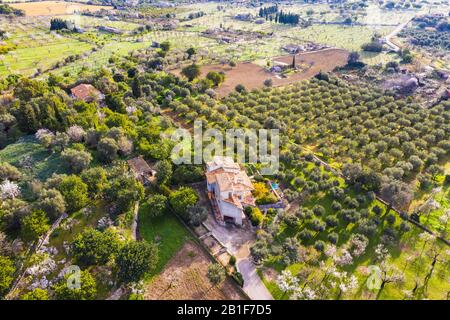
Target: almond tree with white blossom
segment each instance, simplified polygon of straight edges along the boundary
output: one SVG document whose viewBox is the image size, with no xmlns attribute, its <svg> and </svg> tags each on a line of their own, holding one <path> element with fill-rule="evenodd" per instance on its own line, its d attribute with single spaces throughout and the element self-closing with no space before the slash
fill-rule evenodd
<svg viewBox="0 0 450 320">
<path fill-rule="evenodd" d="M 19 186 L 15 183 L 8 180 L 5 180 L 0 186 L 0 193 L 1 197 L 3 200 L 8 199 L 13 199 L 19 196 L 20 196 L 21 191 Z"/>
<path fill-rule="evenodd" d="M 286 294 L 286 293 L 295 291 L 298 287 L 299 283 L 298 279 L 288 270 L 283 270 L 281 274 L 277 277 L 276 282 L 276 283 L 282 292 L 283 290 L 283 294 L 282 299 Z"/>
<path fill-rule="evenodd" d="M 67 130 L 67 134 L 73 142 L 79 142 L 83 141 L 86 136 L 86 134 L 85 130 L 81 127 L 77 125 L 76 125 L 69 127 Z"/>
<path fill-rule="evenodd" d="M 290 297 L 290 300 L 313 300 L 317 299 L 317 295 L 315 290 L 311 289 L 309 286 L 305 285 L 306 286 L 299 287 L 294 290 Z"/>
<path fill-rule="evenodd" d="M 399 270 L 395 265 L 389 263 L 387 257 L 387 259 L 383 261 L 380 265 L 381 273 L 381 284 L 377 293 L 376 299 L 377 301 L 380 297 L 382 292 L 387 284 L 392 283 L 399 284 L 403 282 L 404 282 L 404 273 Z"/>
</svg>

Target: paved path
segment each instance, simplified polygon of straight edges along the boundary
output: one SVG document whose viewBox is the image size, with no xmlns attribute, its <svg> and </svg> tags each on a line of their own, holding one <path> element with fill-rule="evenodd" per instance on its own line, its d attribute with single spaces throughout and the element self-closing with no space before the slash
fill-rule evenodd
<svg viewBox="0 0 450 320">
<path fill-rule="evenodd" d="M 237 265 L 240 272 L 243 276 L 244 280 L 244 284 L 243 289 L 252 300 L 274 300 L 271 294 L 266 287 L 257 273 L 255 265 L 250 261 L 250 254 L 247 258 L 241 259 L 237 259 Z"/>
<path fill-rule="evenodd" d="M 407 21 L 399 25 L 389 34 L 385 37 L 385 41 L 386 43 L 393 51 L 398 52 L 400 51 L 400 47 L 395 44 L 392 41 L 391 43 L 391 38 L 397 35 L 413 18 L 412 18 Z"/>
<path fill-rule="evenodd" d="M 213 234 L 236 258 L 237 262 L 237 266 L 244 279 L 244 284 L 243 289 L 252 300 L 273 300 L 273 298 L 257 273 L 256 267 L 251 260 L 250 250 L 249 249 L 255 240 L 255 236 L 253 232 L 249 230 L 241 228 L 229 226 L 220 226 L 215 220 L 212 214 L 208 214 L 208 219 L 203 223 Z"/>
</svg>

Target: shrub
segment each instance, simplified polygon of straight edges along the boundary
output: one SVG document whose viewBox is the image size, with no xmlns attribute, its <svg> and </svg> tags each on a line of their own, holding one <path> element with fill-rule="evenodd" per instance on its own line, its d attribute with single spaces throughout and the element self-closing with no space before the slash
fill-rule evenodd
<svg viewBox="0 0 450 320">
<path fill-rule="evenodd" d="M 21 176 L 21 172 L 15 167 L 9 164 L 10 163 L 2 162 L 4 163 L 0 163 L 0 181 L 6 180 L 15 181 L 19 180 Z"/>
<path fill-rule="evenodd" d="M 242 287 L 243 287 L 244 283 L 244 279 L 241 273 L 236 271 L 232 273 L 232 276 L 235 281 Z"/>
<path fill-rule="evenodd" d="M 256 204 L 260 205 L 271 204 L 275 203 L 279 200 L 278 199 L 273 193 L 267 193 L 256 200 Z"/>
<path fill-rule="evenodd" d="M 7 291 L 14 279 L 14 274 L 16 270 L 14 264 L 14 263 L 10 258 L 3 256 L 0 255 L 0 297 L 7 292 Z"/>
<path fill-rule="evenodd" d="M 333 232 L 329 234 L 328 237 L 327 236 L 329 242 L 333 244 L 337 244 L 339 237 L 339 235 L 335 232 Z"/>
<path fill-rule="evenodd" d="M 315 242 L 314 247 L 317 250 L 322 252 L 323 251 L 325 247 L 325 243 L 321 240 L 319 240 Z"/>
<path fill-rule="evenodd" d="M 253 208 L 253 209 L 250 216 L 250 220 L 253 226 L 257 226 L 261 225 L 264 219 L 264 216 L 261 211 L 257 208 Z"/>
<path fill-rule="evenodd" d="M 65 149 L 61 154 L 61 158 L 64 162 L 67 167 L 71 172 L 78 173 L 87 168 L 92 160 L 92 156 L 89 152 L 72 149 Z"/>
<path fill-rule="evenodd" d="M 264 84 L 264 86 L 268 87 L 272 87 L 273 85 L 273 80 L 271 79 L 266 79 L 263 84 Z"/>
<path fill-rule="evenodd" d="M 83 270 L 81 273 L 80 284 L 80 288 L 72 288 L 67 285 L 71 282 L 67 279 L 72 275 L 69 273 L 67 273 L 64 278 L 53 287 L 55 295 L 58 300 L 94 300 L 96 296 L 97 292 L 97 288 L 96 282 L 93 276 L 87 271 Z"/>
<path fill-rule="evenodd" d="M 71 243 L 71 252 L 78 262 L 85 265 L 103 265 L 107 263 L 111 257 L 117 253 L 120 245 L 118 236 L 114 232 L 107 230 L 103 232 L 89 228 L 78 234 Z"/>
<path fill-rule="evenodd" d="M 49 300 L 48 291 L 40 288 L 37 288 L 33 290 L 28 292 L 23 295 L 22 294 L 21 300 Z"/>
<path fill-rule="evenodd" d="M 150 244 L 146 242 L 138 242 L 132 241 L 125 245 L 119 252 L 116 258 L 116 262 L 118 269 L 118 277 L 124 282 L 136 282 L 142 279 L 143 276 L 154 268 L 158 259 L 158 252 L 157 248 L 154 244 Z"/>
<path fill-rule="evenodd" d="M 167 205 L 168 201 L 167 197 L 161 194 L 156 194 L 151 196 L 148 200 L 141 205 L 141 213 L 147 216 L 152 217 L 157 217 L 161 216 L 165 214 L 167 210 Z"/>
<path fill-rule="evenodd" d="M 169 197 L 169 202 L 174 211 L 181 216 L 186 220 L 190 219 L 187 213 L 188 208 L 196 204 L 198 197 L 196 193 L 192 188 L 186 187 L 181 187 L 181 188 L 171 193 Z"/>
<path fill-rule="evenodd" d="M 235 87 L 235 91 L 239 93 L 247 92 L 246 91 L 246 89 L 244 85 L 240 84 L 239 84 Z"/>
<path fill-rule="evenodd" d="M 21 224 L 22 224 L 21 231 L 23 239 L 29 241 L 34 241 L 36 240 L 50 229 L 49 221 L 44 211 L 40 210 L 34 210 L 31 214 L 23 218 Z"/>
</svg>

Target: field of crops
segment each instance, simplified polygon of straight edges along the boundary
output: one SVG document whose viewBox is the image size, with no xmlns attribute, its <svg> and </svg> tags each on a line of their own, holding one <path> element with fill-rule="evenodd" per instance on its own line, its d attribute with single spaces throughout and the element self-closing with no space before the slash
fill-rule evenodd
<svg viewBox="0 0 450 320">
<path fill-rule="evenodd" d="M 111 20 L 107 18 L 101 18 L 76 14 L 72 14 L 68 15 L 63 15 L 58 18 L 64 19 L 75 22 L 76 25 L 84 29 L 93 28 L 100 26 L 105 26 L 119 29 L 125 31 L 132 31 L 141 26 L 141 24 L 132 22 L 124 21 L 120 21 L 122 20 L 117 21 Z"/>
<path fill-rule="evenodd" d="M 110 8 L 111 7 L 102 6 L 88 5 L 84 4 L 67 2 L 63 1 L 41 1 L 43 2 L 21 3 L 14 3 L 10 5 L 13 7 L 19 9 L 24 10 L 27 16 L 42 16 L 46 15 L 51 16 L 60 15 L 71 14 L 75 12 L 87 11 L 91 11 L 93 12 L 102 9 Z"/>
<path fill-rule="evenodd" d="M 107 61 L 112 54 L 122 55 L 136 49 L 148 48 L 152 42 L 170 41 L 174 48 L 184 50 L 191 46 L 197 47 L 202 53 L 202 64 L 219 62 L 221 60 L 251 61 L 263 66 L 274 57 L 284 54 L 281 47 L 292 42 L 299 44 L 310 41 L 353 51 L 360 51 L 361 45 L 368 42 L 374 34 L 385 35 L 391 31 L 392 27 L 375 26 L 349 26 L 316 24 L 307 28 L 295 27 L 268 22 L 261 24 L 234 19 L 235 15 L 244 12 L 242 8 L 226 5 L 218 12 L 216 3 L 184 5 L 178 10 L 177 17 L 182 18 L 201 10 L 206 14 L 202 17 L 181 23 L 177 31 L 154 31 L 133 37 L 102 34 L 97 31 L 97 26 L 107 26 L 130 32 L 137 29 L 141 24 L 137 21 L 112 21 L 108 19 L 71 14 L 67 9 L 70 3 L 53 1 L 47 1 L 38 3 L 21 3 L 16 5 L 24 7 L 32 17 L 22 18 L 12 22 L 4 20 L 0 23 L 0 28 L 10 34 L 5 43 L 16 48 L 0 57 L 0 76 L 15 72 L 31 75 L 40 70 L 47 70 L 70 55 L 87 54 L 85 59 L 64 65 L 57 73 L 70 75 L 75 78 L 82 69 L 94 69 L 103 62 Z M 202 36 L 200 32 L 212 28 L 222 27 L 252 32 L 261 31 L 268 35 L 258 39 L 242 41 L 234 43 L 224 43 Z M 78 26 L 88 30 L 88 34 L 64 36 L 48 32 L 49 17 L 33 15 L 48 15 L 59 15 L 63 19 L 75 22 Z M 316 20 L 338 21 L 338 10 L 326 11 L 327 5 L 295 5 L 292 10 Z M 393 55 L 366 53 L 361 52 L 362 61 L 371 64 L 385 63 L 395 59 Z M 377 19 L 377 14 L 370 14 L 371 21 L 360 20 L 369 23 L 385 23 L 391 14 L 381 12 Z M 410 18 L 410 12 L 398 15 L 394 23 Z M 245 8 L 244 11 L 257 15 L 258 8 Z M 100 45 L 97 52 L 89 53 L 95 44 Z M 375 12 L 376 8 L 368 7 L 367 12 Z"/>
<path fill-rule="evenodd" d="M 43 70 L 50 68 L 56 63 L 69 56 L 83 53 L 90 50 L 93 46 L 89 43 L 83 42 L 49 31 L 47 26 L 48 20 L 37 18 L 24 18 L 12 23 L 6 20 L 0 20 L 0 28 L 8 33 L 8 37 L 4 42 L 9 45 L 13 45 L 15 49 L 5 54 L 0 56 L 0 75 L 6 75 L 12 72 L 28 75 L 34 74 L 38 69 Z"/>
</svg>

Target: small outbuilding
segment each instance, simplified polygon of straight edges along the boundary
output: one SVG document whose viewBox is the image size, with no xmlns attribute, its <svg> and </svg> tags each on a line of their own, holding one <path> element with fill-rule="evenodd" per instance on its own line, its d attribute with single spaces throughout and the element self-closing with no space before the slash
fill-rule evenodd
<svg viewBox="0 0 450 320">
<path fill-rule="evenodd" d="M 156 171 L 144 160 L 142 156 L 139 156 L 134 158 L 127 161 L 128 164 L 132 173 L 134 173 L 135 178 L 140 181 L 143 185 L 146 185 L 155 180 L 156 176 Z"/>
<path fill-rule="evenodd" d="M 103 100 L 104 99 L 104 95 L 98 90 L 93 86 L 90 84 L 81 84 L 71 89 L 71 94 L 72 98 L 80 100 L 87 102 L 91 102 Z"/>
</svg>

